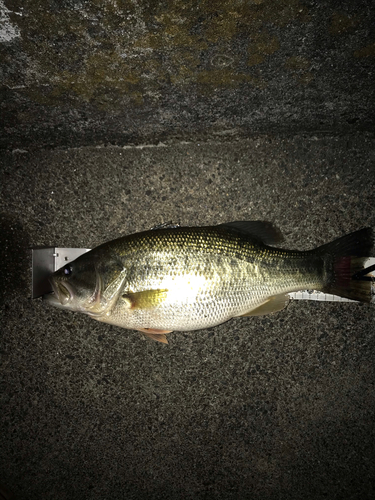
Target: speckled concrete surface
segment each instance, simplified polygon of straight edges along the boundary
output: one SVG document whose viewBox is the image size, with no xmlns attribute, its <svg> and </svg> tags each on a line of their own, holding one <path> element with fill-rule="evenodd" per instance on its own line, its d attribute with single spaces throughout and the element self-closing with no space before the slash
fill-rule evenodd
<svg viewBox="0 0 375 500">
<path fill-rule="evenodd" d="M 31 265 L 29 248 L 39 246 L 91 247 L 109 239 L 168 221 L 189 225 L 212 224 L 241 219 L 273 221 L 285 234 L 285 247 L 310 248 L 361 227 L 375 224 L 375 155 L 372 135 L 333 137 L 261 137 L 242 141 L 175 144 L 149 148 L 89 148 L 32 152 L 16 150 L 1 156 L 1 344 L 0 481 L 12 489 L 18 500 L 119 499 L 228 499 L 375 498 L 375 372 L 374 307 L 370 305 L 292 302 L 286 310 L 271 316 L 233 320 L 210 330 L 171 334 L 169 346 L 145 340 L 140 334 L 96 322 L 85 316 L 47 307 L 41 300 L 30 300 Z"/>
</svg>

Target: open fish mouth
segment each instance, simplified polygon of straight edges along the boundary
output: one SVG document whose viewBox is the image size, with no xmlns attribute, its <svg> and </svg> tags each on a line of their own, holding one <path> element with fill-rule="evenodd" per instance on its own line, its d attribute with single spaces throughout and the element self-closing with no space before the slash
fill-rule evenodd
<svg viewBox="0 0 375 500">
<path fill-rule="evenodd" d="M 50 281 L 53 291 L 52 293 L 43 296 L 43 299 L 48 301 L 51 305 L 60 306 L 66 306 L 72 301 L 73 295 L 71 288 L 67 284 L 57 283 L 52 279 Z"/>
</svg>

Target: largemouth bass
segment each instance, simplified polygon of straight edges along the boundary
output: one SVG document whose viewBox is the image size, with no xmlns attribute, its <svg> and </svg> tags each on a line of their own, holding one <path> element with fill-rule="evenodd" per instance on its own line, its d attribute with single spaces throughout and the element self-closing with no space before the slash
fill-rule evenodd
<svg viewBox="0 0 375 500">
<path fill-rule="evenodd" d="M 166 227 L 125 236 L 105 243 L 82 255 L 53 274 L 51 280 L 54 293 L 44 297 L 51 303 L 70 310 L 85 313 L 97 320 L 129 329 L 139 330 L 154 339 L 166 343 L 166 334 L 175 331 L 196 330 L 215 326 L 235 317 L 263 315 L 284 309 L 289 299 L 287 293 L 305 289 L 314 289 L 364 302 L 371 302 L 371 282 L 358 279 L 373 245 L 373 232 L 371 228 L 362 229 L 310 251 L 294 251 L 273 247 L 282 239 L 280 234 L 270 223 L 256 222 L 235 222 L 209 227 Z"/>
</svg>

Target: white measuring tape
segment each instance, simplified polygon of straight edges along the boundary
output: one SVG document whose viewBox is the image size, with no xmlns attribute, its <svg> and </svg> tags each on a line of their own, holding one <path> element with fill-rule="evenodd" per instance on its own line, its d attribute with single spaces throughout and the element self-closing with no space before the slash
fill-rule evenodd
<svg viewBox="0 0 375 500">
<path fill-rule="evenodd" d="M 289 295 L 292 299 L 301 300 L 311 300 L 327 302 L 358 302 L 356 301 L 331 294 L 329 294 L 316 290 L 305 290 L 301 291 L 289 293 Z M 372 277 L 374 281 L 373 281 L 371 285 L 372 297 L 373 295 L 372 302 L 375 302 L 375 271 L 373 271 L 366 276 Z M 375 258 L 368 258 L 364 264 L 364 269 L 369 267 L 375 265 Z"/>
</svg>

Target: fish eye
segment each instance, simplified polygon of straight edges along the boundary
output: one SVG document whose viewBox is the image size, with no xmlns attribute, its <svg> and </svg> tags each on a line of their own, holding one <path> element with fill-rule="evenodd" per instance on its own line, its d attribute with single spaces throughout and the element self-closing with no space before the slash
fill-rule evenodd
<svg viewBox="0 0 375 500">
<path fill-rule="evenodd" d="M 71 265 L 69 264 L 67 264 L 64 268 L 64 273 L 66 276 L 70 276 L 71 275 L 73 270 Z"/>
</svg>

